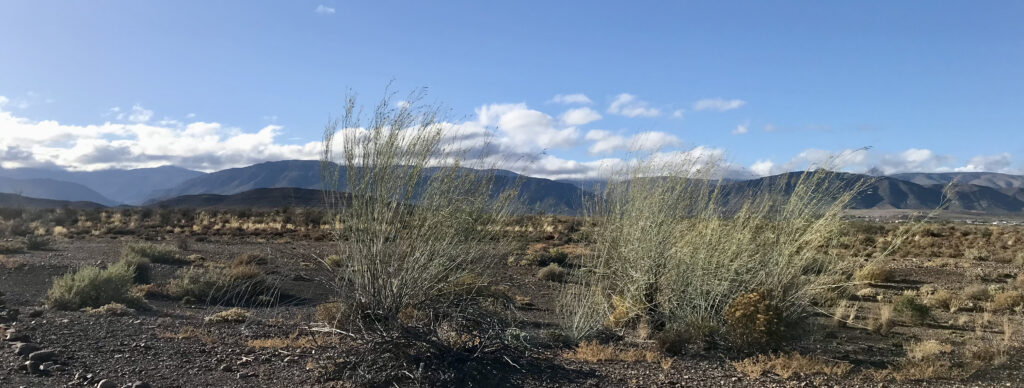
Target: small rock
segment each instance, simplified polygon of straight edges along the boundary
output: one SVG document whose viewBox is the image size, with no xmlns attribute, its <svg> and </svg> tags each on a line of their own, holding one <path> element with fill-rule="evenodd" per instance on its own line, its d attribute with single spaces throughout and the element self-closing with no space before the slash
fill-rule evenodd
<svg viewBox="0 0 1024 388">
<path fill-rule="evenodd" d="M 44 313 L 45 310 L 41 308 L 31 308 L 27 310 L 26 315 L 31 318 L 36 318 L 41 317 Z"/>
<path fill-rule="evenodd" d="M 102 380 L 97 384 L 96 388 L 118 388 L 116 383 L 112 381 L 105 379 L 103 380 Z"/>
<path fill-rule="evenodd" d="M 231 372 L 233 369 L 230 364 L 224 364 L 219 367 L 219 369 L 220 371 L 225 372 Z"/>
<path fill-rule="evenodd" d="M 285 364 L 286 363 L 291 363 L 297 360 L 298 358 L 293 356 L 289 356 L 284 359 Z"/>
<path fill-rule="evenodd" d="M 28 356 L 29 360 L 33 361 L 40 362 L 40 363 L 53 360 L 56 356 L 55 352 L 51 350 L 38 350 L 40 351 L 33 352 Z"/>
<path fill-rule="evenodd" d="M 151 386 L 148 382 L 137 381 L 131 385 L 131 388 L 151 388 Z"/>
<path fill-rule="evenodd" d="M 53 362 L 43 362 L 40 367 L 43 370 L 51 370 L 56 364 Z"/>
<path fill-rule="evenodd" d="M 14 347 L 15 354 L 18 356 L 27 356 L 35 352 L 40 350 L 41 348 L 40 346 L 32 343 L 20 343 Z"/>
<path fill-rule="evenodd" d="M 4 339 L 5 341 L 12 342 L 30 342 L 30 338 L 27 335 L 19 333 L 15 331 L 8 331 Z"/>
<path fill-rule="evenodd" d="M 24 365 L 24 369 L 30 374 L 38 374 L 41 372 L 40 365 L 38 362 L 32 361 L 27 361 Z"/>
<path fill-rule="evenodd" d="M 69 370 L 68 366 L 58 364 L 54 365 L 48 369 L 49 371 L 56 372 L 64 372 Z"/>
<path fill-rule="evenodd" d="M 240 372 L 236 374 L 236 378 L 238 379 L 242 379 L 246 378 L 251 377 L 254 375 L 252 372 Z"/>
</svg>

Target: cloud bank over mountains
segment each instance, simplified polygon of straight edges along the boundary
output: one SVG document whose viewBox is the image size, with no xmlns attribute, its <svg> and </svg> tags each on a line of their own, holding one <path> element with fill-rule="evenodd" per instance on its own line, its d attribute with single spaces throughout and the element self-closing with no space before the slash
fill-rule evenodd
<svg viewBox="0 0 1024 388">
<path fill-rule="evenodd" d="M 659 131 L 637 132 L 604 129 L 602 113 L 589 107 L 595 102 L 585 94 L 558 94 L 547 102 L 560 113 L 547 113 L 522 103 L 503 103 L 482 105 L 476 109 L 474 117 L 458 122 L 445 122 L 460 145 L 494 160 L 514 160 L 509 169 L 529 175 L 557 179 L 574 179 L 594 177 L 628 163 L 635 155 L 648 153 L 666 160 L 689 160 L 696 163 L 721 162 L 729 176 L 744 177 L 763 176 L 825 164 L 854 172 L 879 171 L 886 174 L 905 172 L 954 172 L 977 171 L 1021 173 L 1021 164 L 1009 153 L 976 156 L 964 161 L 926 149 L 913 148 L 898 152 L 808 149 L 785 161 L 759 160 L 748 166 L 727 163 L 727 149 L 712 145 L 692 145 L 676 134 Z M 283 140 L 284 126 L 268 125 L 252 131 L 216 122 L 198 121 L 191 114 L 180 121 L 167 118 L 155 122 L 155 111 L 137 104 L 127 109 L 113 108 L 104 115 L 102 123 L 79 125 L 62 123 L 52 120 L 33 120 L 16 114 L 9 98 L 0 96 L 0 168 L 45 167 L 90 171 L 116 168 L 127 169 L 171 165 L 203 171 L 212 171 L 269 161 L 297 159 L 319 159 L 321 142 L 290 143 Z M 672 108 L 654 105 L 632 94 L 621 93 L 611 100 L 604 113 L 630 118 L 655 118 Z M 701 99 L 690 106 L 695 111 L 723 112 L 743 108 L 747 102 L 737 99 Z M 734 127 L 732 134 L 747 134 L 749 125 L 745 122 Z M 670 115 L 682 119 L 682 110 L 677 110 Z"/>
</svg>

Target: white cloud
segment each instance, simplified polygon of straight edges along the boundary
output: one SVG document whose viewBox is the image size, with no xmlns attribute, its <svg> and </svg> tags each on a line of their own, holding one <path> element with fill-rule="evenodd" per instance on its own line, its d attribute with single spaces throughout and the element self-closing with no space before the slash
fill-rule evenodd
<svg viewBox="0 0 1024 388">
<path fill-rule="evenodd" d="M 0 108 L 4 107 L 9 101 L 9 99 L 8 98 L 4 96 L 0 96 Z"/>
<path fill-rule="evenodd" d="M 749 170 L 753 173 L 759 176 L 766 176 L 771 175 L 775 173 L 775 164 L 770 160 L 759 160 L 750 166 Z"/>
<path fill-rule="evenodd" d="M 1013 160 L 1012 155 L 1008 153 L 1001 154 L 976 156 L 970 159 L 966 165 L 961 167 L 953 169 L 959 172 L 997 172 L 1012 173 L 1016 172 L 1011 167 Z"/>
<path fill-rule="evenodd" d="M 335 8 L 326 6 L 327 5 L 320 4 L 322 5 L 318 5 L 314 11 L 315 13 L 323 15 L 330 15 L 335 13 L 336 12 Z"/>
<path fill-rule="evenodd" d="M 128 117 L 128 120 L 133 122 L 140 123 L 144 123 L 149 121 L 152 118 L 154 111 L 143 108 L 140 104 L 135 104 L 132 108 L 131 112 Z M 119 120 L 122 116 L 118 116 Z"/>
<path fill-rule="evenodd" d="M 728 100 L 720 98 L 710 98 L 708 99 L 703 99 L 696 101 L 693 105 L 693 110 L 698 111 L 711 110 L 723 112 L 739 108 L 746 104 L 745 100 L 733 99 Z"/>
<path fill-rule="evenodd" d="M 617 135 L 605 130 L 591 130 L 585 135 L 585 139 L 594 143 L 587 150 L 592 154 L 608 153 L 616 151 L 656 151 L 681 145 L 682 141 L 675 136 L 664 132 L 646 132 L 633 135 L 628 137 Z"/>
<path fill-rule="evenodd" d="M 601 119 L 602 117 L 598 112 L 586 107 L 571 109 L 563 113 L 560 117 L 560 119 L 564 124 L 572 126 L 584 125 Z"/>
<path fill-rule="evenodd" d="M 682 119 L 684 116 L 686 112 L 684 109 L 678 109 L 674 111 L 673 110 L 672 117 L 675 118 Z"/>
<path fill-rule="evenodd" d="M 637 98 L 637 96 L 627 93 L 620 93 L 613 101 L 608 108 L 609 113 L 632 117 L 644 116 L 645 117 L 652 117 L 660 115 L 660 110 L 656 108 L 651 108 L 648 103 Z"/>
<path fill-rule="evenodd" d="M 493 104 L 482 106 L 476 110 L 479 124 L 486 127 L 495 127 L 500 132 L 505 135 L 502 140 L 514 150 L 523 151 L 561 147 L 569 147 L 575 145 L 579 138 L 579 131 L 574 127 L 556 127 L 556 120 L 546 113 L 529 109 L 525 103 L 516 104 Z"/>
<path fill-rule="evenodd" d="M 584 94 L 579 93 L 577 94 L 559 94 L 554 96 L 549 102 L 564 104 L 591 104 L 592 102 L 590 98 Z"/>
<path fill-rule="evenodd" d="M 748 128 L 748 124 L 739 124 L 731 133 L 735 135 L 745 134 L 749 132 Z"/>
</svg>

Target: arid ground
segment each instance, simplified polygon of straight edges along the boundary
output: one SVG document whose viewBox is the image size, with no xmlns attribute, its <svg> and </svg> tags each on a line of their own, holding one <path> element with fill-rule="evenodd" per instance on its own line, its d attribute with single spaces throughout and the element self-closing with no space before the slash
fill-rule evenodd
<svg viewBox="0 0 1024 388">
<path fill-rule="evenodd" d="M 138 218 L 138 214 L 114 222 L 108 214 L 103 228 L 87 221 L 63 227 L 41 222 L 30 228 L 35 247 L 8 224 L 0 266 L 0 335 L 5 338 L 0 356 L 0 387 L 106 386 L 211 387 L 350 386 L 337 369 L 346 362 L 375 356 L 322 323 L 324 306 L 339 297 L 330 286 L 323 267 L 338 247 L 322 229 L 302 226 L 307 221 L 271 222 L 268 215 L 246 219 L 248 214 L 207 217 L 191 214 L 182 221 Z M 489 284 L 509 302 L 519 344 L 494 357 L 466 355 L 459 372 L 476 377 L 455 380 L 479 386 L 715 386 L 738 387 L 835 386 L 893 387 L 942 386 L 1022 386 L 1024 377 L 1019 349 L 1024 335 L 1023 227 L 937 223 L 919 223 L 881 268 L 871 258 L 881 256 L 901 224 L 851 222 L 840 246 L 850 259 L 849 298 L 822 305 L 778 347 L 755 354 L 709 344 L 667 350 L 659 339 L 611 330 L 606 338 L 578 343 L 562 338 L 555 303 L 562 287 L 571 287 L 574 260 L 589 249 L 574 236 L 581 229 L 578 220 L 561 217 L 537 217 L 523 221 L 522 235 L 512 255 L 492 258 Z M 48 291 L 57 277 L 88 266 L 111 267 L 125 255 L 126 247 L 142 240 L 173 253 L 175 260 L 152 260 L 150 277 L 131 292 L 146 299 L 144 308 L 111 307 L 61 310 L 46 305 Z M 256 269 L 267 292 L 259 300 L 178 298 L 171 288 L 191 268 L 237 268 Z M 542 270 L 548 262 L 560 262 L 563 273 Z"/>
</svg>

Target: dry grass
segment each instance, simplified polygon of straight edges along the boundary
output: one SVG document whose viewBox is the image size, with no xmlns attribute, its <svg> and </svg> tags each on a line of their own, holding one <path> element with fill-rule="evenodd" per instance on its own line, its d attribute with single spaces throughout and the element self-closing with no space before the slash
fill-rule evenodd
<svg viewBox="0 0 1024 388">
<path fill-rule="evenodd" d="M 894 306 L 887 304 L 879 307 L 878 313 L 869 321 L 868 326 L 869 331 L 884 335 L 888 334 L 895 326 L 895 323 L 893 319 L 894 311 Z"/>
<path fill-rule="evenodd" d="M 204 318 L 204 323 L 243 323 L 252 319 L 253 315 L 250 311 L 239 308 L 233 308 L 231 309 L 219 312 Z"/>
<path fill-rule="evenodd" d="M 338 337 L 334 336 L 317 337 L 306 335 L 300 335 L 297 331 L 286 337 L 281 337 L 254 339 L 248 341 L 246 345 L 253 348 L 270 349 L 309 349 L 323 346 L 336 345 L 338 342 Z"/>
<path fill-rule="evenodd" d="M 992 298 L 992 300 L 989 304 L 987 310 L 994 312 L 1004 312 L 1019 310 L 1023 304 L 1024 306 L 1024 294 L 1019 291 L 1005 291 L 995 294 Z"/>
<path fill-rule="evenodd" d="M 136 315 L 136 311 L 120 303 L 109 303 L 109 304 L 93 309 L 86 309 L 86 312 L 93 315 L 122 316 L 131 316 Z"/>
<path fill-rule="evenodd" d="M 772 355 L 759 355 L 737 362 L 732 363 L 737 370 L 752 378 L 758 378 L 766 372 L 771 372 L 784 379 L 788 378 L 794 375 L 824 375 L 837 377 L 846 375 L 852 367 L 848 362 L 837 361 L 815 356 L 806 356 L 795 353 Z"/>
<path fill-rule="evenodd" d="M 891 272 L 883 263 L 871 263 L 857 270 L 854 274 L 853 279 L 859 282 L 883 283 L 891 279 Z"/>
<path fill-rule="evenodd" d="M 537 279 L 555 282 L 561 282 L 565 281 L 568 273 L 565 269 L 560 267 L 557 263 L 552 262 L 545 267 L 539 270 L 537 274 Z"/>
<path fill-rule="evenodd" d="M 638 362 L 661 363 L 664 357 L 661 353 L 656 351 L 633 348 L 624 348 L 601 344 L 595 341 L 584 341 L 578 345 L 575 349 L 565 353 L 564 356 L 569 359 L 593 363 L 605 361 L 619 361 L 633 363 Z"/>
<path fill-rule="evenodd" d="M 217 340 L 206 331 L 196 327 L 190 326 L 186 326 L 175 332 L 159 332 L 158 335 L 161 338 L 178 340 L 195 338 L 198 339 L 204 343 L 210 345 L 216 344 Z"/>
<path fill-rule="evenodd" d="M 0 255 L 0 267 L 9 270 L 15 270 L 23 267 L 26 265 L 25 261 L 19 258 Z"/>
</svg>

